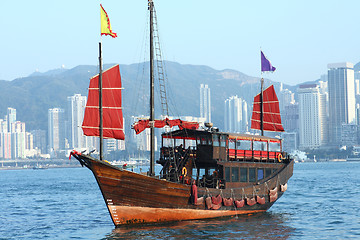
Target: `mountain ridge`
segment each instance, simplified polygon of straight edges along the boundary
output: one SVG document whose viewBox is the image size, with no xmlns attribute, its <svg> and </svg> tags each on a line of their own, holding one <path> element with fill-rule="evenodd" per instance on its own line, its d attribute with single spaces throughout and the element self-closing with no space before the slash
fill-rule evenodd
<svg viewBox="0 0 360 240">
<path fill-rule="evenodd" d="M 47 130 L 47 109 L 58 107 L 66 109 L 68 96 L 79 94 L 86 96 L 89 82 L 89 78 L 97 74 L 98 67 L 93 65 L 79 65 L 70 69 L 56 69 L 41 73 L 32 74 L 27 77 L 19 78 L 9 81 L 0 81 L 0 118 L 6 114 L 7 107 L 17 108 L 17 119 L 26 123 L 27 131 L 38 129 Z M 188 115 L 199 116 L 199 92 L 200 84 L 208 84 L 211 90 L 212 111 L 213 121 L 218 127 L 223 128 L 223 114 L 224 100 L 234 95 L 244 98 L 251 106 L 252 99 L 260 91 L 260 78 L 249 76 L 241 72 L 232 69 L 216 70 L 210 67 L 203 65 L 180 64 L 175 62 L 164 61 L 168 83 L 168 92 L 169 104 L 172 110 L 169 115 L 180 116 Z M 120 71 L 124 88 L 123 95 L 124 115 L 126 123 L 130 125 L 130 116 L 138 115 L 137 110 L 148 116 L 148 90 L 149 62 L 127 64 L 120 64 Z M 266 84 L 273 83 L 278 90 L 280 83 L 265 79 Z M 111 67 L 116 64 L 105 64 L 104 69 Z M 156 112 L 159 116 L 160 109 L 156 108 Z M 140 94 L 134 93 L 140 90 Z"/>
</svg>

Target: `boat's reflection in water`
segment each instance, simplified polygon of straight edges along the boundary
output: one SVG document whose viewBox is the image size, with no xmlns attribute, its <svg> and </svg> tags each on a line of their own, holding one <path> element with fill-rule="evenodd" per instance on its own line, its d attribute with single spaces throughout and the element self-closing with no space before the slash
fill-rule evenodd
<svg viewBox="0 0 360 240">
<path fill-rule="evenodd" d="M 245 239 L 249 238 L 264 239 L 287 239 L 294 236 L 296 229 L 286 225 L 288 216 L 284 214 L 272 213 L 267 212 L 250 215 L 243 215 L 231 218 L 193 221 L 178 222 L 158 225 L 131 226 L 116 228 L 104 239 Z"/>
</svg>

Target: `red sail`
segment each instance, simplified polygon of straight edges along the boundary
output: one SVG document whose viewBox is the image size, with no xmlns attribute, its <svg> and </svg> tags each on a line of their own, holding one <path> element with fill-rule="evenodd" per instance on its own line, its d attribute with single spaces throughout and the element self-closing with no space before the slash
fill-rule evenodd
<svg viewBox="0 0 360 240">
<path fill-rule="evenodd" d="M 154 127 L 157 128 L 162 128 L 166 126 L 172 127 L 177 126 L 180 128 L 178 129 L 191 129 L 195 130 L 199 128 L 199 123 L 195 122 L 191 122 L 185 121 L 178 119 L 171 120 L 167 118 L 163 120 L 154 120 Z M 133 128 L 135 130 L 136 134 L 138 134 L 145 130 L 146 128 L 150 128 L 150 122 L 147 118 L 146 120 L 139 120 L 138 122 L 134 123 Z"/>
<path fill-rule="evenodd" d="M 279 102 L 274 89 L 274 85 L 272 85 L 263 91 L 263 130 L 267 131 L 271 131 L 282 132 L 284 131 L 281 121 L 279 106 Z M 254 97 L 253 112 L 251 122 L 251 128 L 261 130 L 261 125 L 260 118 L 261 114 L 260 93 Z"/>
<path fill-rule="evenodd" d="M 123 117 L 121 99 L 121 79 L 119 69 L 119 65 L 117 65 L 103 72 L 102 77 L 102 88 L 103 110 L 103 134 L 104 138 L 113 138 L 123 140 L 125 139 L 123 128 Z M 99 87 L 99 75 L 95 75 L 90 81 L 87 103 L 85 110 L 84 120 L 82 126 L 83 131 L 86 136 L 99 136 Z"/>
</svg>

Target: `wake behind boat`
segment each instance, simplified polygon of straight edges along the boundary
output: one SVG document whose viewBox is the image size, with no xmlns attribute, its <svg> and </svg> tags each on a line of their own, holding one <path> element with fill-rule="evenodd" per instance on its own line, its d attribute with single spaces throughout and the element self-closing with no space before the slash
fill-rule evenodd
<svg viewBox="0 0 360 240">
<path fill-rule="evenodd" d="M 142 120 L 134 124 L 133 128 L 139 133 L 149 127 L 152 135 L 151 140 L 150 169 L 147 175 L 128 171 L 102 160 L 102 137 L 124 139 L 121 99 L 121 78 L 118 64 L 102 73 L 101 60 L 101 43 L 100 46 L 100 74 L 90 79 L 89 95 L 84 117 L 83 128 L 85 135 L 100 136 L 100 159 L 96 159 L 88 154 L 83 154 L 74 150 L 70 153 L 84 166 L 91 170 L 98 184 L 112 219 L 115 226 L 134 224 L 154 223 L 213 218 L 263 212 L 270 208 L 275 202 L 287 190 L 287 182 L 292 175 L 294 162 L 286 152 L 282 151 L 282 143 L 281 139 L 255 135 L 221 132 L 211 124 L 207 124 L 206 129 L 198 130 L 198 123 L 166 118 L 158 120 L 154 119 L 153 86 L 154 47 L 152 43 L 152 26 L 155 12 L 153 1 L 149 0 L 150 22 L 150 80 L 152 88 L 150 90 L 150 119 Z M 252 121 L 252 127 L 260 130 L 283 131 L 279 111 L 279 104 L 273 87 L 271 86 L 255 97 L 254 102 Z M 164 126 L 180 128 L 162 134 L 160 153 L 160 158 L 156 161 L 163 166 L 159 176 L 155 176 L 154 139 L 154 127 L 164 127 Z"/>
</svg>

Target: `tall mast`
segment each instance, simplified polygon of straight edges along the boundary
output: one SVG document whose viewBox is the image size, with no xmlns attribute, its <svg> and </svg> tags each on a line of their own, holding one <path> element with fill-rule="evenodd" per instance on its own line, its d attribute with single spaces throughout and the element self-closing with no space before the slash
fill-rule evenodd
<svg viewBox="0 0 360 240">
<path fill-rule="evenodd" d="M 263 118 L 263 114 L 264 116 L 263 111 L 264 113 L 263 108 L 263 88 L 264 80 L 262 76 L 261 78 L 261 87 L 260 102 L 260 120 L 261 136 L 265 135 L 264 134 Z"/>
<path fill-rule="evenodd" d="M 264 93 L 264 79 L 261 75 L 261 84 L 260 101 L 260 124 L 261 136 L 264 136 L 264 103 L 263 105 L 264 101 L 264 97 L 263 99 Z"/>
<path fill-rule="evenodd" d="M 154 116 L 154 71 L 153 73 L 154 67 L 154 61 L 153 40 L 153 2 L 152 0 L 148 0 L 148 9 L 150 12 L 150 120 L 150 168 L 149 175 L 154 177 L 155 173 L 155 140 L 154 121 L 155 117 Z"/>
<path fill-rule="evenodd" d="M 102 96 L 102 49 L 101 42 L 99 42 L 99 85 L 99 114 L 100 120 L 99 127 L 100 145 L 99 156 L 100 160 L 103 160 L 103 115 Z"/>
</svg>

